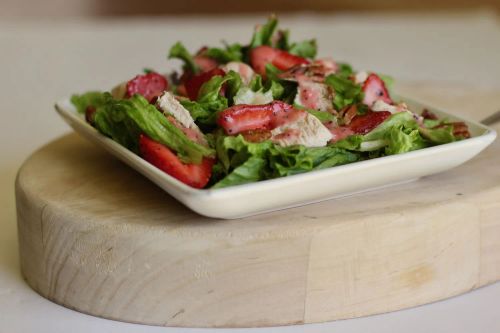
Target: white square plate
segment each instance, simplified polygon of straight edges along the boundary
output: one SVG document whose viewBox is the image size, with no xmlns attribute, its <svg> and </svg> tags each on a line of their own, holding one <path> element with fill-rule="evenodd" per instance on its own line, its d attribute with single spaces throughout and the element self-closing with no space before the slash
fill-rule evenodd
<svg viewBox="0 0 500 333">
<path fill-rule="evenodd" d="M 425 107 L 439 116 L 454 121 L 464 121 L 469 127 L 471 138 L 464 140 L 397 155 L 388 156 L 291 176 L 219 189 L 193 189 L 158 169 L 111 139 L 101 134 L 85 121 L 68 99 L 58 102 L 55 107 L 64 120 L 76 131 L 91 141 L 97 144 L 148 178 L 172 196 L 197 213 L 210 217 L 227 219 L 238 218 L 345 196 L 416 179 L 420 177 L 440 172 L 457 166 L 472 158 L 494 141 L 497 132 L 479 123 L 460 118 L 407 98 L 399 98 L 407 103 L 411 110 L 420 111 Z"/>
</svg>

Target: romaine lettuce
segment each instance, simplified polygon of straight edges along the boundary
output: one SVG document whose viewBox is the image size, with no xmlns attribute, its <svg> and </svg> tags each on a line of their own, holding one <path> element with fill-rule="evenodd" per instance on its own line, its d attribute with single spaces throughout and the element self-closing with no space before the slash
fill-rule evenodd
<svg viewBox="0 0 500 333">
<path fill-rule="evenodd" d="M 227 175 L 214 185 L 214 189 L 264 179 L 268 179 L 292 175 L 318 169 L 322 169 L 352 162 L 359 160 L 358 154 L 342 149 L 334 147 L 314 147 L 310 148 L 303 146 L 298 146 L 282 147 L 274 144 L 270 141 L 266 141 L 259 143 L 254 143 L 246 141 L 241 135 L 237 136 L 225 136 L 219 132 L 216 142 L 216 149 L 218 158 Z"/>
<path fill-rule="evenodd" d="M 104 102 L 104 93 L 97 91 L 92 91 L 79 95 L 72 95 L 70 100 L 72 104 L 77 108 L 78 113 L 85 114 L 86 110 L 89 106 L 96 107 L 100 105 Z"/>
<path fill-rule="evenodd" d="M 140 133 L 144 133 L 154 140 L 163 144 L 176 152 L 182 161 L 192 163 L 200 163 L 204 156 L 213 156 L 214 152 L 213 150 L 192 141 L 178 128 L 171 123 L 167 118 L 145 99 L 139 95 L 135 95 L 129 99 L 117 100 L 113 99 L 109 93 L 104 93 L 104 103 L 97 107 L 95 114 L 95 127 L 102 133 L 110 137 L 127 148 L 137 153 L 138 151 L 138 139 Z"/>
<path fill-rule="evenodd" d="M 238 61 L 238 62 L 242 61 L 243 56 L 242 47 L 239 43 L 234 43 L 226 46 L 225 48 L 220 48 L 212 47 L 207 49 L 203 54 L 207 56 L 216 60 L 220 63 L 224 64 L 233 61 Z"/>
<path fill-rule="evenodd" d="M 263 170 L 266 166 L 266 162 L 262 157 L 254 156 L 247 159 L 244 163 L 237 167 L 229 174 L 225 177 L 212 186 L 213 189 L 256 182 L 263 179 Z"/>
<path fill-rule="evenodd" d="M 215 125 L 216 117 L 217 112 L 226 109 L 232 101 L 235 95 L 240 88 L 242 84 L 239 74 L 233 71 L 231 71 L 223 77 L 219 75 L 213 77 L 201 86 L 198 96 L 197 101 L 192 101 L 188 99 L 181 99 L 180 102 L 190 113 L 197 124 L 203 127 L 211 127 Z M 226 85 L 226 93 L 227 97 L 221 94 L 221 90 L 224 84 Z"/>
<path fill-rule="evenodd" d="M 315 39 L 311 39 L 309 40 L 305 40 L 301 42 L 297 42 L 292 44 L 288 50 L 289 53 L 306 58 L 314 59 L 316 57 L 317 51 L 317 44 Z"/>
<path fill-rule="evenodd" d="M 418 123 L 410 112 L 399 112 L 391 116 L 370 132 L 364 135 L 352 135 L 331 145 L 331 146 L 359 152 L 370 152 L 370 157 L 403 153 L 431 146 L 455 141 L 456 139 L 453 135 L 451 126 L 437 129 L 430 129 Z"/>
<path fill-rule="evenodd" d="M 271 45 L 273 35 L 278 23 L 278 21 L 275 15 L 271 15 L 266 23 L 266 24 L 257 27 L 252 37 L 249 47 L 250 49 L 253 48 L 264 45 Z"/>
<path fill-rule="evenodd" d="M 168 59 L 176 58 L 182 60 L 184 63 L 184 68 L 189 71 L 193 73 L 197 73 L 201 70 L 199 68 L 194 61 L 194 59 L 191 55 L 187 50 L 183 44 L 179 41 L 171 47 L 171 48 L 168 55 Z"/>
<path fill-rule="evenodd" d="M 363 94 L 361 86 L 346 78 L 335 74 L 330 74 L 325 79 L 325 83 L 329 86 L 335 91 L 333 103 L 337 111 L 341 111 L 344 107 L 361 102 L 363 98 Z"/>
</svg>

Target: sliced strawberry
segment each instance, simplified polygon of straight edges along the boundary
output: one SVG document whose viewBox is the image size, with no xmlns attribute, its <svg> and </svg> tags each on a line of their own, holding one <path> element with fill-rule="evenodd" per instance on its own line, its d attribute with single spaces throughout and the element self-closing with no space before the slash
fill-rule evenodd
<svg viewBox="0 0 500 333">
<path fill-rule="evenodd" d="M 250 62 L 254 70 L 259 74 L 265 76 L 265 68 L 267 64 L 271 64 L 281 70 L 287 70 L 292 67 L 298 65 L 304 64 L 308 64 L 310 62 L 308 60 L 302 57 L 291 54 L 286 51 L 278 49 L 268 46 L 258 46 L 260 47 L 253 48 L 250 52 Z"/>
<path fill-rule="evenodd" d="M 254 130 L 270 130 L 280 125 L 287 120 L 294 117 L 295 113 L 300 112 L 292 107 L 292 106 L 281 101 L 275 101 L 268 104 L 260 105 L 236 105 L 223 111 L 218 115 L 217 122 L 225 131 L 228 135 L 234 135 L 242 132 Z"/>
<path fill-rule="evenodd" d="M 177 95 L 181 96 L 186 97 L 188 96 L 185 85 L 186 84 L 182 83 L 178 85 L 176 91 L 176 95 Z"/>
<path fill-rule="evenodd" d="M 308 60 L 302 57 L 295 55 L 292 54 L 282 50 L 281 51 L 280 49 L 275 58 L 272 62 L 272 64 L 281 70 L 286 70 L 292 67 L 298 65 L 307 64 L 311 63 Z"/>
<path fill-rule="evenodd" d="M 131 80 L 127 82 L 126 87 L 126 92 L 125 97 L 128 98 L 132 97 L 135 94 L 140 94 L 150 102 L 163 93 L 168 87 L 168 81 L 161 75 L 154 72 L 146 74 L 137 76 Z"/>
<path fill-rule="evenodd" d="M 182 162 L 174 152 L 167 147 L 143 134 L 141 134 L 139 140 L 139 148 L 141 156 L 150 163 L 161 170 L 182 182 L 190 186 L 197 188 L 203 188 L 208 182 L 210 178 L 214 159 L 204 157 L 201 164 L 187 164 Z"/>
<path fill-rule="evenodd" d="M 200 48 L 194 57 L 194 61 L 196 65 L 200 68 L 201 72 L 206 72 L 218 67 L 218 62 L 214 59 L 205 55 L 206 50 L 209 48 L 205 46 L 205 47 Z"/>
<path fill-rule="evenodd" d="M 198 67 L 199 67 L 202 72 L 206 72 L 211 70 L 215 68 L 217 68 L 218 64 L 217 61 L 212 58 L 205 56 L 198 55 L 200 56 L 194 56 L 194 61 Z"/>
<path fill-rule="evenodd" d="M 365 134 L 371 131 L 389 117 L 391 113 L 387 111 L 381 111 L 379 112 L 367 112 L 366 114 L 362 115 L 355 116 L 351 121 L 348 127 L 356 134 Z"/>
<path fill-rule="evenodd" d="M 236 105 L 225 110 L 218 115 L 217 123 L 224 129 L 227 134 L 232 135 L 239 134 L 237 133 L 253 130 L 268 130 L 272 115 L 272 110 L 266 105 Z"/>
<path fill-rule="evenodd" d="M 212 77 L 217 75 L 224 76 L 225 72 L 221 69 L 217 68 L 212 69 L 212 70 L 195 75 L 189 76 L 186 80 L 184 84 L 187 95 L 191 100 L 196 100 L 200 89 L 203 84 L 211 79 Z"/>
<path fill-rule="evenodd" d="M 363 93 L 364 91 L 364 96 L 363 103 L 371 107 L 375 101 L 380 100 L 384 101 L 385 103 L 392 104 L 393 102 L 389 95 L 389 93 L 382 79 L 376 74 L 372 73 L 367 78 L 364 82 L 362 89 Z"/>
<path fill-rule="evenodd" d="M 257 73 L 261 75 L 265 75 L 265 66 L 273 61 L 277 54 L 278 50 L 268 46 L 262 46 L 254 48 L 250 52 L 250 63 L 253 68 Z"/>
</svg>

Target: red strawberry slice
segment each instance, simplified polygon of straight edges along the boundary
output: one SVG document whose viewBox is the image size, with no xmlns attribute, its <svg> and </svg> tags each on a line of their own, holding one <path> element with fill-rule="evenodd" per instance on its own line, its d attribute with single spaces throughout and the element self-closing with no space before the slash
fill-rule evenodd
<svg viewBox="0 0 500 333">
<path fill-rule="evenodd" d="M 305 64 L 309 64 L 310 62 L 306 59 L 302 57 L 288 53 L 288 52 L 282 50 L 278 50 L 276 57 L 273 59 L 272 64 L 281 70 L 287 70 L 292 67 L 298 65 Z"/>
<path fill-rule="evenodd" d="M 265 69 L 266 65 L 270 63 L 276 67 L 281 70 L 287 70 L 292 67 L 298 65 L 305 64 L 309 64 L 308 60 L 302 57 L 291 54 L 286 51 L 278 49 L 268 46 L 258 46 L 260 47 L 253 48 L 250 52 L 250 61 L 251 65 L 257 73 L 264 76 L 265 74 Z"/>
<path fill-rule="evenodd" d="M 381 111 L 379 112 L 367 112 L 366 114 L 362 115 L 355 116 L 351 121 L 348 127 L 356 134 L 365 134 L 371 131 L 389 117 L 391 113 L 387 111 Z"/>
<path fill-rule="evenodd" d="M 161 75 L 154 72 L 146 74 L 137 76 L 131 80 L 127 82 L 126 87 L 126 93 L 125 97 L 128 98 L 132 97 L 135 94 L 140 94 L 150 102 L 154 100 L 157 97 L 161 95 L 164 91 L 168 89 L 168 81 Z"/>
<path fill-rule="evenodd" d="M 272 115 L 272 110 L 266 105 L 243 105 L 236 105 L 225 110 L 218 115 L 217 122 L 225 131 L 228 135 L 234 135 L 244 131 L 257 130 L 268 130 Z"/>
<path fill-rule="evenodd" d="M 275 101 L 268 104 L 260 105 L 236 105 L 223 111 L 218 115 L 217 122 L 225 131 L 228 135 L 234 135 L 242 132 L 260 130 L 269 130 L 274 128 L 289 119 L 293 119 L 298 110 L 294 110 L 292 106 L 281 101 Z"/>
<path fill-rule="evenodd" d="M 212 58 L 206 57 L 208 56 L 203 56 L 199 55 L 194 57 L 194 61 L 199 68 L 200 68 L 201 72 L 204 72 L 212 70 L 212 69 L 217 68 L 218 65 L 217 61 Z"/>
<path fill-rule="evenodd" d="M 187 164 L 182 162 L 174 152 L 167 147 L 143 134 L 141 134 L 139 138 L 139 148 L 141 156 L 150 163 L 171 176 L 188 185 L 197 188 L 201 188 L 205 187 L 209 180 L 211 175 L 212 167 L 214 163 L 214 159 L 204 157 L 201 164 Z"/>
<path fill-rule="evenodd" d="M 208 49 L 209 48 L 205 46 L 205 47 L 200 48 L 194 57 L 194 61 L 196 65 L 200 68 L 201 72 L 206 72 L 218 67 L 218 62 L 214 59 L 205 55 L 207 53 L 205 53 Z"/>
<path fill-rule="evenodd" d="M 389 95 L 389 93 L 382 79 L 376 74 L 372 73 L 367 78 L 364 83 L 362 87 L 362 91 L 364 92 L 364 96 L 363 103 L 371 107 L 375 101 L 380 100 L 384 102 L 389 104 L 393 104 L 393 102 Z"/>
<path fill-rule="evenodd" d="M 189 76 L 186 80 L 184 84 L 185 89 L 188 97 L 192 100 L 196 100 L 200 89 L 203 84 L 211 79 L 212 77 L 217 75 L 224 76 L 225 74 L 224 70 L 217 68 L 212 69 L 212 70 L 195 75 Z"/>
</svg>

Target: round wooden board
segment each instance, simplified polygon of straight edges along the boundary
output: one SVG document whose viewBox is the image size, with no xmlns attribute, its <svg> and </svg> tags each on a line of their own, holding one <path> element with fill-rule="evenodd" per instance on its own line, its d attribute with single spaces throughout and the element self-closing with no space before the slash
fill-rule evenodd
<svg viewBox="0 0 500 333">
<path fill-rule="evenodd" d="M 97 316 L 130 322 L 169 326 L 208 327 L 251 327 L 319 322 L 387 312 L 444 299 L 496 281 L 500 279 L 500 144 L 496 142 L 472 161 L 456 169 L 407 184 L 365 194 L 238 220 L 216 220 L 200 216 L 188 210 L 139 174 L 75 134 L 71 134 L 46 145 L 28 159 L 19 172 L 16 188 L 21 264 L 23 274 L 31 287 L 43 296 L 64 306 Z"/>
</svg>

